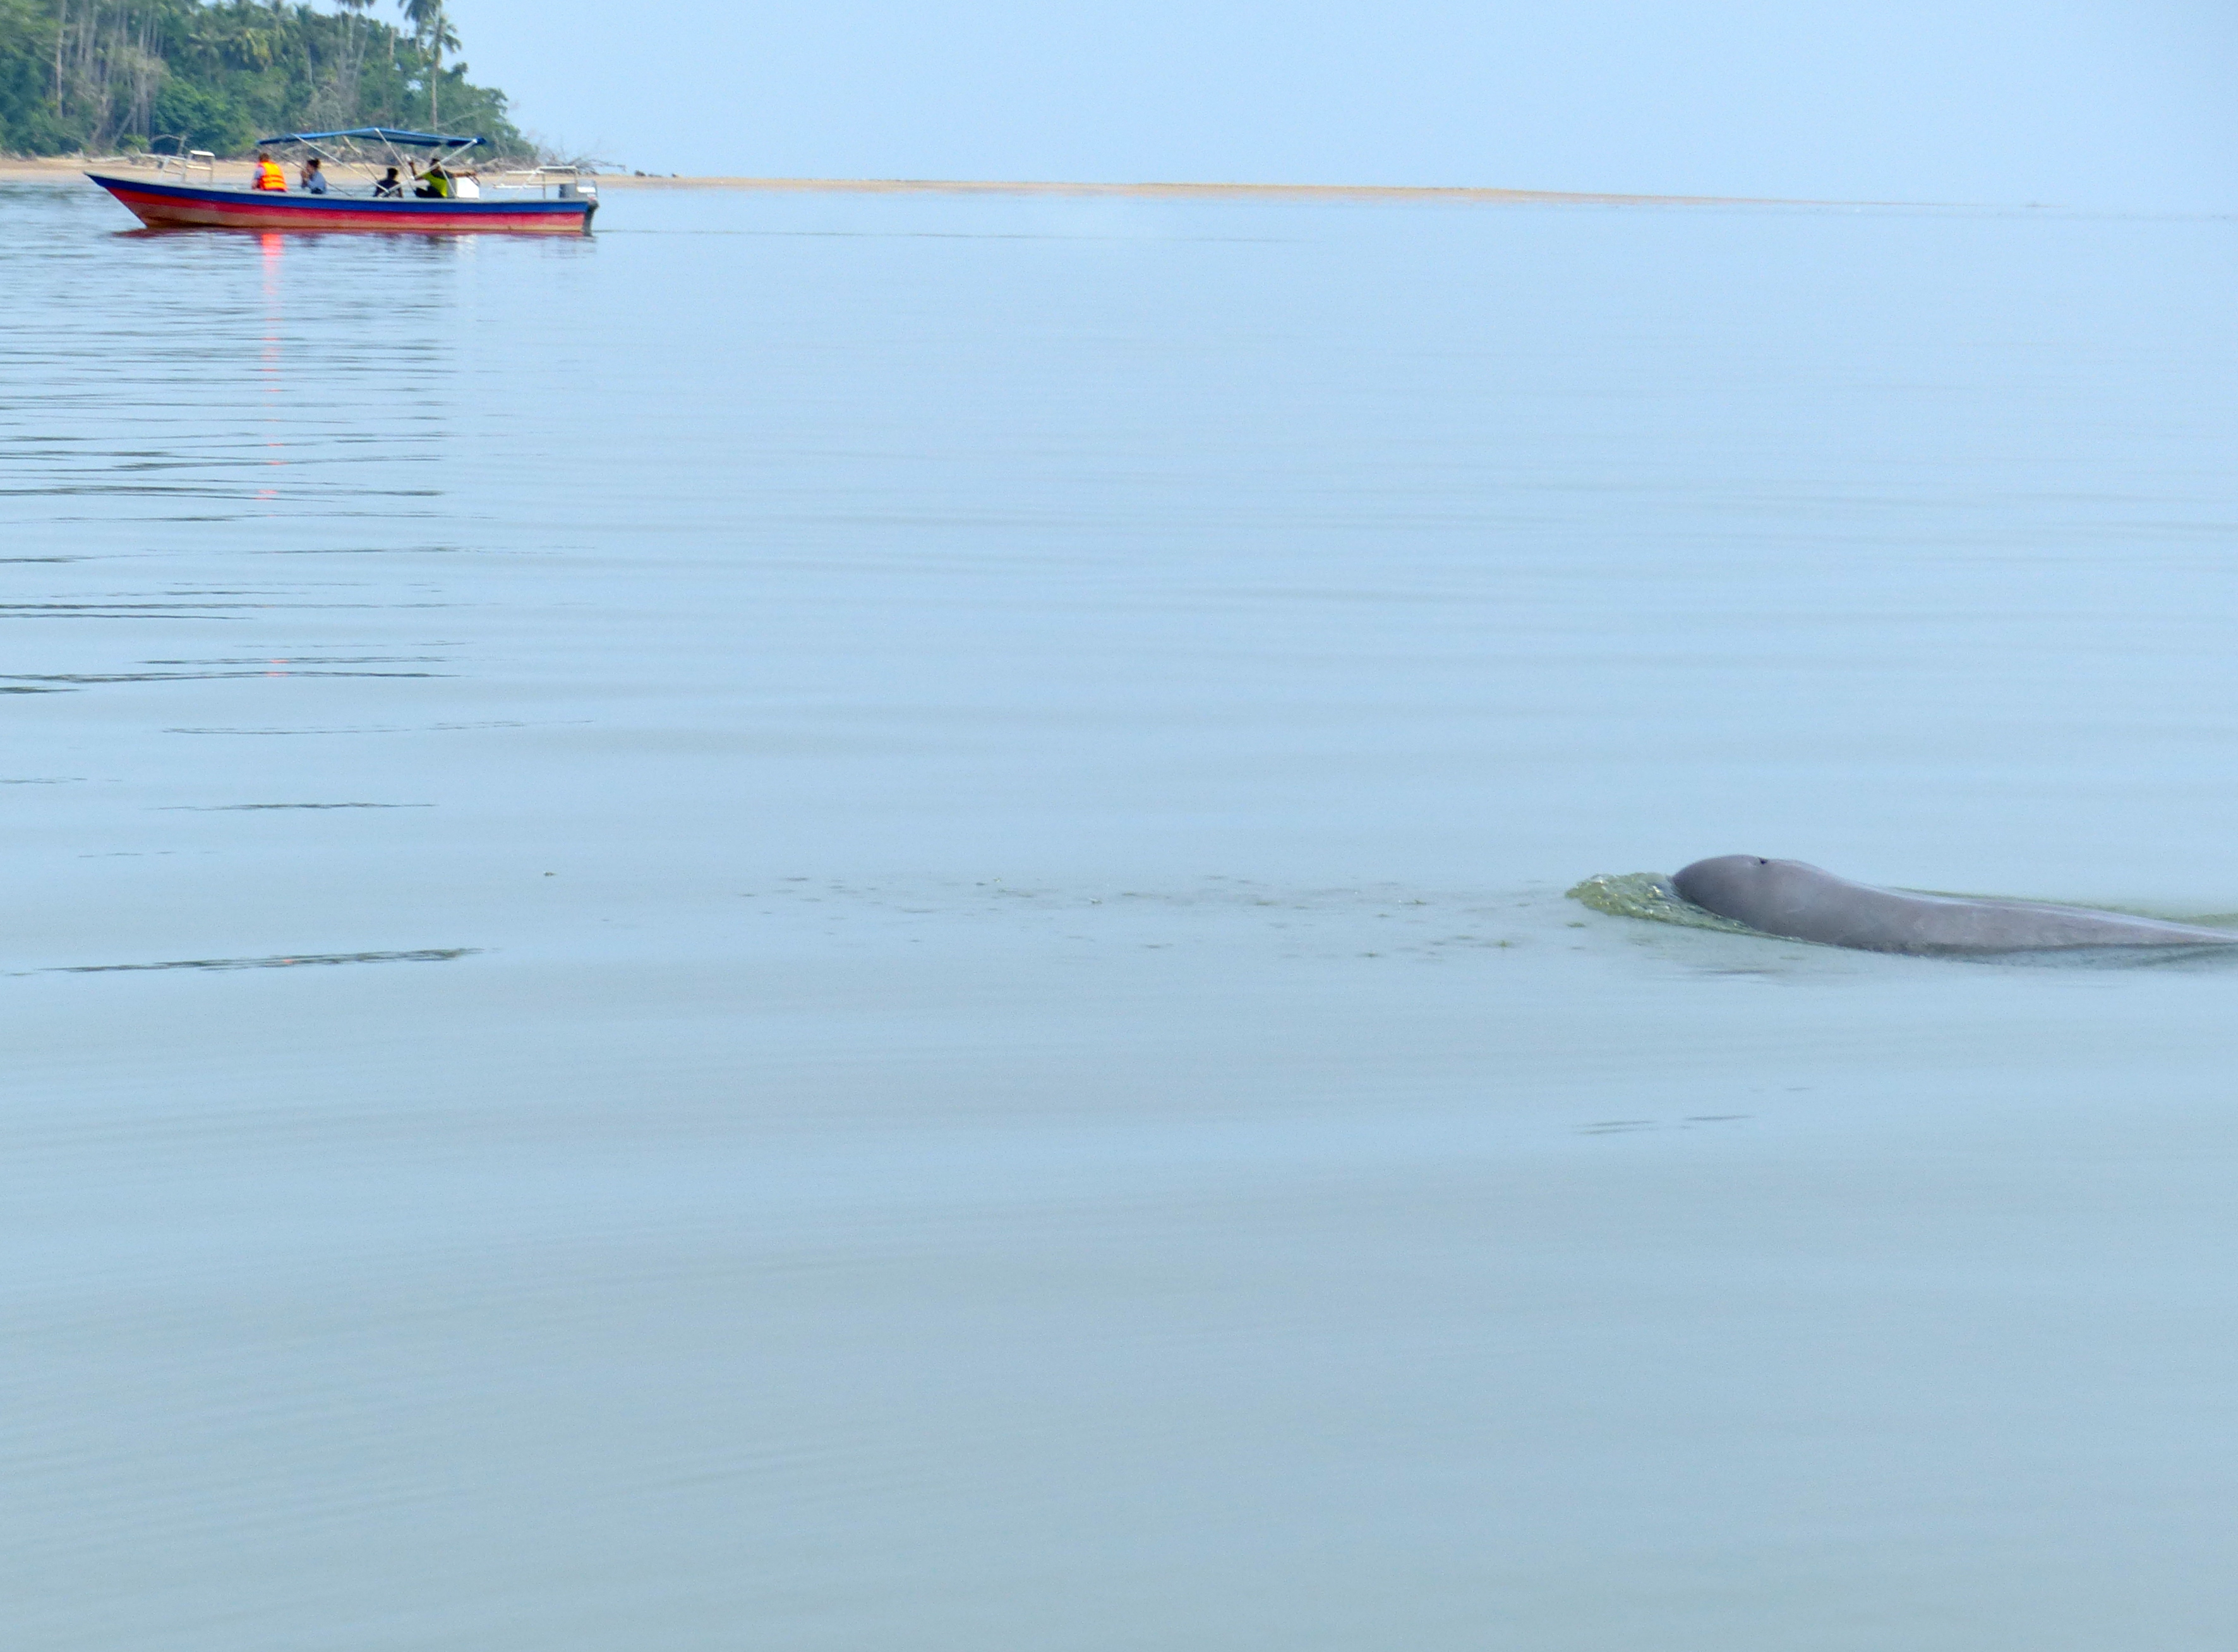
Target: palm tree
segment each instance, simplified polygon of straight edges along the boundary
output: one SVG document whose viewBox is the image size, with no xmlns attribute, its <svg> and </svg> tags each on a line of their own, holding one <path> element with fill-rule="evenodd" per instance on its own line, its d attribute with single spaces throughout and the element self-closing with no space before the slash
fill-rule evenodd
<svg viewBox="0 0 2238 1652">
<path fill-rule="evenodd" d="M 461 43 L 447 17 L 445 0 L 399 0 L 400 8 L 413 26 L 414 36 L 431 54 L 432 67 L 428 80 L 431 127 L 440 125 L 437 85 L 440 76 L 443 51 L 458 50 Z"/>
<path fill-rule="evenodd" d="M 349 124 L 356 116 L 364 43 L 363 33 L 364 15 L 371 9 L 375 0 L 334 0 L 348 18 L 341 61 L 334 67 L 323 97 L 326 106 L 320 114 L 321 123 L 329 118 L 338 126 Z"/>
</svg>

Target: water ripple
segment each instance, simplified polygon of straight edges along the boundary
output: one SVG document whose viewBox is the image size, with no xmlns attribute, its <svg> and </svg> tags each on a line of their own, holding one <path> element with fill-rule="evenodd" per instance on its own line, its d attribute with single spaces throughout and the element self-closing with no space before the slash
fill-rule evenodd
<svg viewBox="0 0 2238 1652">
<path fill-rule="evenodd" d="M 473 955 L 483 949 L 460 947 L 318 954 L 293 954 L 249 958 L 211 959 L 62 966 L 36 972 L 61 973 L 136 972 L 182 970 L 210 972 L 392 962 L 443 962 Z"/>
</svg>

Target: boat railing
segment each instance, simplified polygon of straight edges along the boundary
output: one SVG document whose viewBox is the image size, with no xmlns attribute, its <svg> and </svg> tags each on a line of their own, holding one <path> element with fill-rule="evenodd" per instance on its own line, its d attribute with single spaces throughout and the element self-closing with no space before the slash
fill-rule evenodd
<svg viewBox="0 0 2238 1652">
<path fill-rule="evenodd" d="M 572 165 L 544 165 L 486 171 L 480 176 L 485 187 L 515 198 L 597 199 L 595 177 Z"/>
<path fill-rule="evenodd" d="M 218 157 L 207 149 L 184 149 L 177 151 L 168 153 L 150 149 L 103 158 L 96 163 L 105 169 L 125 169 L 148 171 L 160 178 L 181 182 L 215 182 Z"/>
</svg>

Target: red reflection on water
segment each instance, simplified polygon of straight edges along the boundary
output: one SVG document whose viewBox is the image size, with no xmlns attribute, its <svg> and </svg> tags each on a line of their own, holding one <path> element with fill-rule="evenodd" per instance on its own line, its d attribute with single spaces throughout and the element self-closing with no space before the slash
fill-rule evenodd
<svg viewBox="0 0 2238 1652">
<path fill-rule="evenodd" d="M 283 387 L 281 372 L 282 309 L 281 285 L 287 237 L 278 231 L 259 233 L 265 313 L 260 368 L 264 395 L 278 398 Z M 268 427 L 267 448 L 273 454 L 265 461 L 270 467 L 283 467 L 288 462 L 284 454 L 285 444 L 281 436 L 281 418 L 276 406 L 268 406 L 263 419 Z M 258 488 L 256 495 L 261 500 L 275 500 L 279 494 L 277 486 Z"/>
</svg>

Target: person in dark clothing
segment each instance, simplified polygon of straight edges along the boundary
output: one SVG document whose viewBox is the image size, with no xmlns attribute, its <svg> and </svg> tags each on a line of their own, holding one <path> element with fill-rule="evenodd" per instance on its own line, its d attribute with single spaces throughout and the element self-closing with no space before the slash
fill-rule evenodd
<svg viewBox="0 0 2238 1652">
<path fill-rule="evenodd" d="M 386 176 L 375 182 L 373 194 L 376 197 L 402 197 L 402 186 L 398 168 L 392 166 L 387 169 Z"/>
</svg>

